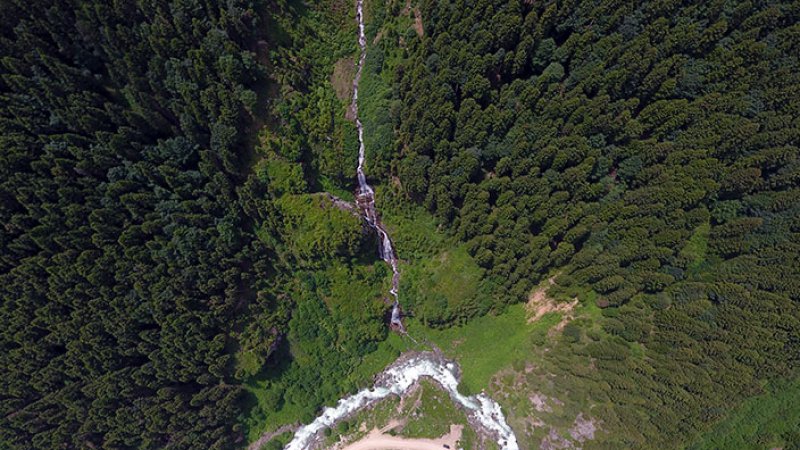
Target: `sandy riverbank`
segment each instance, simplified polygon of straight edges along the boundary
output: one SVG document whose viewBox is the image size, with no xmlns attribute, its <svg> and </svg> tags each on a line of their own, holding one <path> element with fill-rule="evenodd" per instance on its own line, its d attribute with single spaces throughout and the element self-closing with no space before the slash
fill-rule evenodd
<svg viewBox="0 0 800 450">
<path fill-rule="evenodd" d="M 388 435 L 382 430 L 375 429 L 363 438 L 346 446 L 341 450 L 441 450 L 449 447 L 454 450 L 458 448 L 457 444 L 461 437 L 463 429 L 463 425 L 451 425 L 449 433 L 437 439 L 421 439 L 406 438 Z"/>
</svg>

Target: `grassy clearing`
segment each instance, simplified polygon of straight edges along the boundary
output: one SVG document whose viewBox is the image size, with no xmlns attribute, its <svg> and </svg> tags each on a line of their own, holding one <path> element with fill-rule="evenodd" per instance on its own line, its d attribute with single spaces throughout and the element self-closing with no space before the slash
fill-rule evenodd
<svg viewBox="0 0 800 450">
<path fill-rule="evenodd" d="M 459 245 L 429 258 L 409 262 L 403 266 L 403 276 L 401 280 L 401 303 L 423 323 L 429 326 L 442 326 L 465 321 L 469 317 L 478 315 L 488 310 L 491 304 L 491 296 L 482 289 L 483 270 L 479 268 L 473 259 L 467 252 L 464 245 Z"/>
<path fill-rule="evenodd" d="M 430 329 L 415 321 L 409 324 L 409 333 L 419 340 L 426 340 L 435 344 L 449 357 L 456 359 L 461 364 L 462 374 L 460 389 L 465 393 L 476 393 L 487 388 L 491 377 L 496 373 L 517 361 L 521 361 L 530 357 L 530 348 L 545 337 L 548 330 L 560 321 L 560 315 L 554 313 L 546 315 L 533 324 L 528 324 L 523 304 L 510 306 L 505 313 L 494 316 L 490 315 L 479 317 L 469 321 L 466 325 L 439 330 Z"/>
<path fill-rule="evenodd" d="M 483 273 L 470 255 L 466 252 L 465 246 L 461 245 L 440 254 L 433 258 L 428 260 L 421 267 L 423 272 L 418 289 L 428 292 L 433 296 L 440 296 L 446 299 L 450 308 L 459 307 L 460 299 L 472 297 L 478 294 L 479 283 Z"/>
<path fill-rule="evenodd" d="M 419 390 L 411 394 L 401 403 L 397 397 L 390 397 L 380 402 L 369 409 L 361 411 L 351 418 L 339 424 L 328 432 L 325 440 L 326 446 L 330 447 L 345 438 L 351 442 L 356 441 L 374 429 L 383 429 L 393 420 L 400 424 L 395 428 L 388 431 L 389 434 L 412 438 L 437 438 L 449 432 L 451 424 L 464 425 L 461 442 L 463 448 L 472 449 L 478 437 L 469 426 L 465 413 L 455 406 L 448 395 L 429 381 L 421 380 Z"/>
<path fill-rule="evenodd" d="M 710 223 L 704 223 L 697 227 L 681 252 L 681 256 L 687 259 L 689 262 L 687 269 L 688 274 L 693 277 L 698 277 L 707 267 L 710 261 L 707 261 L 708 243 L 710 231 Z"/>
<path fill-rule="evenodd" d="M 356 69 L 354 57 L 347 57 L 339 60 L 335 63 L 333 73 L 331 76 L 331 81 L 337 97 L 340 101 L 348 103 L 352 94 L 353 81 Z"/>
<path fill-rule="evenodd" d="M 448 394 L 424 379 L 421 383 L 419 402 L 413 402 L 407 401 L 400 415 L 408 421 L 398 434 L 411 438 L 437 438 L 449 432 L 451 424 L 459 424 L 464 426 L 461 441 L 463 448 L 472 448 L 476 438 L 476 434 L 469 426 L 465 413 L 454 405 Z"/>
</svg>

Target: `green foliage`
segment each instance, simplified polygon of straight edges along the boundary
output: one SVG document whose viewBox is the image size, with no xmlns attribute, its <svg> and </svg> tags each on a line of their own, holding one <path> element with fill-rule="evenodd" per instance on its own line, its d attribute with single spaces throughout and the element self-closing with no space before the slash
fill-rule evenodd
<svg viewBox="0 0 800 450">
<path fill-rule="evenodd" d="M 436 223 L 460 240 L 483 274 L 469 278 L 493 283 L 487 304 L 448 304 L 448 283 L 463 285 L 467 298 L 476 284 L 459 277 L 467 266 L 448 269 L 413 262 L 407 278 L 417 286 L 430 286 L 413 312 L 436 327 L 457 323 L 475 312 L 502 309 L 506 303 L 522 301 L 545 274 L 560 271 L 559 288 L 564 292 L 595 292 L 592 304 L 605 309 L 564 329 L 558 347 L 543 356 L 571 383 L 581 383 L 583 395 L 602 406 L 610 443 L 628 447 L 669 447 L 682 445 L 748 396 L 766 379 L 797 375 L 800 326 L 800 264 L 799 194 L 800 154 L 796 119 L 800 63 L 797 50 L 797 7 L 784 2 L 730 4 L 701 2 L 473 2 L 469 6 L 457 0 L 420 2 L 425 35 L 391 34 L 399 19 L 386 18 L 380 45 L 382 80 L 393 67 L 391 107 L 396 151 L 388 164 L 398 196 L 422 206 L 436 216 Z M 597 360 L 594 377 L 575 367 L 574 353 Z M 432 253 L 453 255 L 459 245 Z"/>
<path fill-rule="evenodd" d="M 248 223 L 270 216 L 270 208 L 259 203 L 259 184 L 245 177 L 248 155 L 246 131 L 259 119 L 257 88 L 265 82 L 265 71 L 252 51 L 262 25 L 251 1 L 203 2 L 189 6 L 182 2 L 110 2 L 90 1 L 3 2 L 0 6 L 0 125 L 3 153 L 0 162 L 0 221 L 4 224 L 0 247 L 0 447 L 18 449 L 41 448 L 232 448 L 242 435 L 236 422 L 241 388 L 231 380 L 229 346 L 233 345 L 233 328 L 244 304 L 256 299 L 252 281 L 269 271 L 268 249 L 256 240 Z M 282 327 L 277 319 L 266 327 Z"/>
<path fill-rule="evenodd" d="M 495 316 L 487 315 L 473 319 L 464 325 L 438 330 L 426 328 L 416 321 L 409 323 L 409 332 L 414 336 L 420 337 L 437 345 L 447 356 L 458 360 L 462 370 L 462 378 L 459 388 L 462 393 L 476 393 L 488 387 L 491 377 L 499 371 L 510 366 L 513 362 L 523 360 L 529 355 L 528 348 L 532 343 L 540 342 L 546 335 L 548 330 L 559 321 L 559 314 L 549 314 L 530 325 L 523 305 L 511 305 L 506 312 Z"/>
<path fill-rule="evenodd" d="M 276 205 L 283 219 L 283 233 L 286 237 L 287 249 L 294 257 L 297 265 L 317 266 L 332 258 L 343 258 L 348 259 L 357 255 L 364 241 L 365 234 L 361 219 L 350 211 L 340 209 L 333 205 L 326 196 L 307 195 L 284 195 L 276 201 Z"/>
<path fill-rule="evenodd" d="M 263 168 L 260 168 L 263 172 L 264 181 L 268 183 L 275 195 L 290 194 L 299 194 L 307 191 L 307 184 L 303 173 L 301 164 L 289 162 L 284 160 L 275 158 L 263 161 Z"/>
<path fill-rule="evenodd" d="M 800 402 L 800 380 L 777 380 L 766 386 L 766 393 L 750 398 L 738 407 L 727 417 L 707 432 L 702 434 L 700 439 L 689 447 L 696 450 L 725 448 L 754 449 L 769 447 L 790 449 L 800 447 L 800 434 L 800 410 L 797 406 Z"/>
<path fill-rule="evenodd" d="M 353 59 L 357 49 L 355 22 L 349 7 L 340 1 L 311 4 L 291 2 L 274 7 L 281 13 L 272 15 L 268 28 L 274 46 L 269 49 L 275 84 L 270 101 L 271 122 L 260 132 L 257 152 L 260 159 L 254 167 L 265 200 L 261 204 L 273 212 L 257 222 L 257 236 L 272 251 L 274 272 L 259 284 L 259 301 L 250 305 L 240 333 L 235 359 L 236 374 L 247 389 L 241 421 L 249 440 L 280 425 L 311 421 L 320 406 L 331 403 L 352 390 L 371 381 L 371 377 L 398 355 L 402 343 L 387 340 L 384 316 L 388 308 L 380 294 L 387 291 L 391 273 L 376 256 L 373 234 L 354 213 L 332 202 L 329 193 L 351 202 L 358 147 L 354 124 L 346 119 L 349 98 L 338 98 L 332 82 L 351 83 L 332 76 L 335 67 Z M 276 320 L 289 327 L 275 329 Z"/>
<path fill-rule="evenodd" d="M 381 297 L 387 274 L 377 268 L 383 265 L 348 265 L 334 262 L 321 269 L 310 271 L 297 270 L 284 280 L 289 286 L 284 286 L 286 293 L 297 305 L 289 322 L 289 331 L 284 341 L 279 344 L 276 356 L 269 360 L 260 372 L 246 379 L 247 388 L 252 394 L 255 401 L 244 424 L 249 428 L 249 439 L 255 439 L 261 431 L 298 421 L 307 422 L 313 418 L 318 407 L 324 404 L 332 404 L 343 395 L 370 381 L 373 374 L 387 365 L 399 353 L 388 343 L 377 344 L 386 339 L 387 330 L 383 318 L 388 308 Z"/>
<path fill-rule="evenodd" d="M 270 64 L 274 71 L 273 77 L 279 84 L 280 93 L 272 107 L 275 123 L 269 128 L 273 134 L 267 149 L 290 162 L 300 164 L 304 178 L 310 190 L 315 191 L 328 186 L 351 192 L 354 179 L 353 172 L 358 150 L 355 125 L 344 117 L 350 101 L 338 99 L 331 80 L 335 63 L 343 58 L 352 57 L 357 49 L 355 20 L 342 2 L 332 1 L 306 5 L 301 2 L 282 2 L 268 27 L 269 32 L 274 35 L 277 45 L 270 51 Z"/>
</svg>

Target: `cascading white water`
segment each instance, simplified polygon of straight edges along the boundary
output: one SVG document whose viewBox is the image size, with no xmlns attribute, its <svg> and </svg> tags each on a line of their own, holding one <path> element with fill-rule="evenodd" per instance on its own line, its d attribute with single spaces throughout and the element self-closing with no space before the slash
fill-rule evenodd
<svg viewBox="0 0 800 450">
<path fill-rule="evenodd" d="M 359 147 L 357 171 L 358 188 L 356 195 L 356 202 L 368 224 L 377 231 L 379 238 L 379 251 L 381 258 L 392 268 L 392 286 L 389 293 L 394 297 L 391 316 L 391 324 L 401 331 L 405 332 L 401 319 L 398 292 L 400 276 L 397 257 L 388 233 L 380 220 L 375 204 L 373 188 L 368 184 L 364 170 L 366 158 L 362 123 L 358 115 L 358 91 L 366 55 L 366 40 L 363 16 L 363 0 L 358 0 L 356 13 L 358 24 L 360 52 L 357 69 L 353 84 L 353 94 L 351 104 L 351 108 L 355 118 L 357 128 Z"/>
<path fill-rule="evenodd" d="M 514 432 L 507 423 L 499 405 L 486 395 L 464 396 L 458 392 L 457 365 L 434 353 L 419 353 L 403 356 L 379 375 L 376 386 L 339 400 L 337 406 L 325 408 L 322 414 L 309 424 L 299 428 L 285 450 L 306 450 L 313 446 L 320 432 L 359 410 L 391 395 L 404 395 L 422 376 L 433 380 L 449 393 L 451 399 L 463 407 L 473 425 L 488 434 L 495 436 L 502 450 L 519 450 Z M 357 14 L 359 33 L 359 44 L 361 51 L 354 83 L 351 107 L 356 118 L 359 146 L 357 173 L 358 183 L 356 202 L 364 218 L 379 234 L 379 249 L 382 259 L 390 265 L 393 272 L 391 294 L 394 298 L 391 319 L 392 325 L 405 332 L 401 320 L 398 296 L 399 278 L 398 261 L 390 238 L 377 213 L 374 201 L 374 190 L 367 182 L 364 170 L 365 152 L 362 123 L 358 117 L 358 87 L 366 55 L 366 40 L 363 17 L 363 0 L 357 0 Z"/>
<path fill-rule="evenodd" d="M 419 380 L 424 377 L 432 379 L 450 394 L 451 399 L 463 407 L 471 422 L 480 427 L 486 432 L 496 436 L 498 445 L 504 450 L 519 450 L 514 432 L 507 423 L 499 405 L 484 394 L 465 396 L 458 392 L 457 366 L 453 363 L 445 360 L 437 354 L 427 352 L 416 354 L 408 358 L 402 357 L 379 376 L 379 380 L 373 388 L 364 390 L 340 400 L 336 407 L 327 408 L 311 423 L 298 430 L 286 450 L 307 450 L 321 431 L 362 408 L 369 406 L 391 395 L 403 395 Z"/>
</svg>

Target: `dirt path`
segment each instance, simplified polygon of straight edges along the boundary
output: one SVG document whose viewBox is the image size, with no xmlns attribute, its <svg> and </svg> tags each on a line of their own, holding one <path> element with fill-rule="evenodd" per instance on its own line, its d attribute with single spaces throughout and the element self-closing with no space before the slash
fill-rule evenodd
<svg viewBox="0 0 800 450">
<path fill-rule="evenodd" d="M 451 449 L 456 449 L 458 440 L 460 440 L 463 429 L 463 425 L 451 425 L 449 433 L 437 439 L 415 439 L 398 437 L 384 434 L 381 430 L 374 430 L 362 439 L 343 448 L 342 450 L 440 450 L 444 449 L 446 444 Z"/>
</svg>

